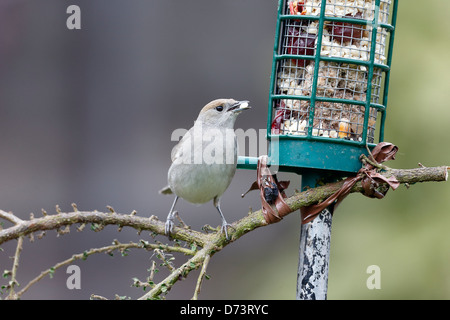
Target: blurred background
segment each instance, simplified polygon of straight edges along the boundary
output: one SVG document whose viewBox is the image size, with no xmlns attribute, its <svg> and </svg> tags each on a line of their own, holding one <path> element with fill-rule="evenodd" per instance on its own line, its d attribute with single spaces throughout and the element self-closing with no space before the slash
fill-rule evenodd
<svg viewBox="0 0 450 320">
<path fill-rule="evenodd" d="M 61 1 L 57 0 L 0 0 L 0 208 L 27 220 L 31 211 L 38 217 L 42 208 L 53 214 L 56 203 L 69 212 L 74 201 L 80 209 L 105 211 L 108 204 L 123 214 L 135 210 L 142 216 L 156 215 L 164 220 L 174 198 L 157 194 L 165 184 L 171 150 L 175 143 L 170 140 L 173 129 L 191 127 L 201 107 L 209 101 L 220 97 L 250 100 L 253 108 L 239 117 L 235 128 L 265 128 L 276 16 L 277 1 L 241 0 L 214 1 L 132 0 Z M 384 200 L 374 200 L 355 194 L 349 196 L 336 211 L 333 226 L 328 299 L 450 299 L 450 183 L 421 184 L 389 192 Z M 385 139 L 399 146 L 397 159 L 387 165 L 397 168 L 415 168 L 419 162 L 426 166 L 450 165 L 450 39 L 449 0 L 407 0 L 400 3 L 389 98 Z M 213 257 L 208 268 L 209 280 L 204 282 L 200 299 L 295 299 L 300 221 L 298 213 L 292 213 L 281 222 L 252 232 Z M 115 294 L 136 298 L 143 294 L 142 289 L 132 287 L 133 276 L 145 281 L 151 264 L 149 251 L 132 250 L 127 257 L 99 255 L 74 263 L 81 267 L 81 290 L 67 290 L 65 267 L 30 289 L 22 299 L 88 299 L 92 292 L 113 299 Z M 110 244 L 115 238 L 122 242 L 151 240 L 150 235 L 125 228 L 120 234 L 114 226 L 99 233 L 90 231 L 76 232 L 73 226 L 70 234 L 58 237 L 52 230 L 42 240 L 25 241 L 17 279 L 22 287 L 44 270 L 76 253 Z M 239 220 L 251 208 L 260 209 L 257 191 L 240 198 L 256 178 L 256 171 L 240 170 L 222 200 L 222 209 L 229 222 Z M 220 218 L 210 203 L 197 207 L 182 201 L 177 208 L 186 222 L 198 230 L 203 224 L 219 225 Z M 198 272 L 194 272 L 167 295 L 167 299 L 188 299 L 192 297 Z M 81 30 L 68 30 L 66 9 L 71 3 L 81 7 Z M 1 245 L 0 270 L 11 269 L 16 241 Z M 377 264 L 381 270 L 381 290 L 368 290 L 366 268 Z M 299 187 L 299 176 L 285 173 L 282 177 L 291 180 L 292 190 Z M 176 256 L 175 265 L 183 263 L 183 257 Z"/>
</svg>

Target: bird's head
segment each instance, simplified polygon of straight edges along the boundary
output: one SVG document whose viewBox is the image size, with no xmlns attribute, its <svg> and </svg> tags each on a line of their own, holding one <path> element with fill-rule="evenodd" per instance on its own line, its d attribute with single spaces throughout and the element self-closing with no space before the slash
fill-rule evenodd
<svg viewBox="0 0 450 320">
<path fill-rule="evenodd" d="M 242 111 L 250 108 L 248 101 L 237 101 L 233 99 L 218 99 L 210 102 L 202 108 L 198 117 L 197 120 L 204 124 L 211 125 L 224 128 L 233 128 L 235 121 L 237 117 Z"/>
</svg>

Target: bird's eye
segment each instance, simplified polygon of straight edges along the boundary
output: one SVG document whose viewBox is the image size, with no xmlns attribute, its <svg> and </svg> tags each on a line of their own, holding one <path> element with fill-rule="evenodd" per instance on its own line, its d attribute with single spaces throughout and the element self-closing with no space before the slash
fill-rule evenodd
<svg viewBox="0 0 450 320">
<path fill-rule="evenodd" d="M 223 106 L 217 106 L 215 109 L 220 112 L 224 111 L 223 110 Z"/>
</svg>

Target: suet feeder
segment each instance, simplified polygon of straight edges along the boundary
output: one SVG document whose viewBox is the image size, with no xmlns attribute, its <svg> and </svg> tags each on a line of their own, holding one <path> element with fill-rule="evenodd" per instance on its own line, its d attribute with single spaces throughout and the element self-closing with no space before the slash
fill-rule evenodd
<svg viewBox="0 0 450 320">
<path fill-rule="evenodd" d="M 302 187 L 315 187 L 318 179 L 337 179 L 354 175 L 363 167 L 359 156 L 366 154 L 384 139 L 385 124 L 398 0 L 279 0 L 269 98 L 267 129 L 268 151 L 267 164 L 278 172 L 294 172 L 302 175 Z M 327 294 L 328 267 L 330 244 L 332 207 L 323 210 L 315 220 L 302 224 L 300 242 L 300 255 L 297 282 L 297 299 L 325 299 Z M 251 157 L 238 157 L 238 168 L 255 169 L 259 160 Z"/>
<path fill-rule="evenodd" d="M 384 139 L 384 130 L 397 8 L 397 0 L 305 0 L 301 1 L 279 0 L 268 108 L 267 137 L 269 144 L 269 164 L 278 166 L 278 171 L 296 172 L 300 174 L 315 172 L 322 176 L 325 172 L 343 176 L 356 172 L 361 168 L 360 155 L 367 154 L 367 147 L 372 148 Z M 240 156 L 238 165 L 242 168 L 254 168 L 257 160 Z"/>
</svg>

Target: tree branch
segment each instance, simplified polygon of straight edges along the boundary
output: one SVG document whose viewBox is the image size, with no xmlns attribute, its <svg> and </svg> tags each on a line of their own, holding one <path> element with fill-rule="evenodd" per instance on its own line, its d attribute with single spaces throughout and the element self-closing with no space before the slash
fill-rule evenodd
<svg viewBox="0 0 450 320">
<path fill-rule="evenodd" d="M 67 213 L 60 212 L 55 215 L 46 215 L 40 218 L 35 218 L 28 220 L 21 220 L 14 226 L 0 231 L 0 245 L 5 242 L 19 237 L 23 235 L 29 235 L 38 231 L 53 230 L 66 226 L 74 224 L 85 224 L 89 223 L 93 224 L 94 231 L 98 231 L 103 227 L 107 225 L 116 225 L 120 228 L 125 226 L 133 228 L 140 232 L 144 230 L 157 234 L 164 234 L 164 223 L 154 216 L 149 217 L 140 217 L 135 215 L 123 214 L 108 212 L 107 213 L 95 211 L 75 211 Z M 182 228 L 178 228 L 176 234 L 173 238 L 202 246 L 204 243 L 204 234 L 198 231 Z M 9 221 L 12 219 L 11 214 L 4 211 L 0 211 L 0 217 Z"/>
<path fill-rule="evenodd" d="M 15 293 L 15 292 L 14 288 L 20 284 L 16 281 L 17 276 L 17 272 L 19 265 L 19 260 L 23 247 L 23 236 L 19 237 L 18 242 L 16 248 L 16 253 L 15 251 L 13 266 L 11 272 L 11 279 L 9 283 L 10 291 L 10 292 L 7 298 L 12 300 L 20 297 L 20 295 Z"/>
<path fill-rule="evenodd" d="M 203 262 L 201 271 L 197 281 L 196 287 L 194 293 L 192 300 L 197 300 L 200 293 L 202 283 L 206 275 L 206 270 L 210 260 L 210 256 L 208 255 L 207 254 Z"/>
<path fill-rule="evenodd" d="M 171 274 L 157 284 L 153 288 L 139 299 L 154 299 L 169 291 L 177 281 L 186 276 L 192 271 L 202 267 L 194 293 L 193 299 L 197 299 L 209 260 L 215 254 L 250 231 L 267 225 L 261 210 L 257 210 L 233 223 L 229 231 L 230 240 L 226 240 L 224 235 L 219 232 L 213 233 L 204 233 L 184 227 L 174 227 L 171 237 L 202 248 L 201 250 L 190 250 L 185 248 L 145 244 L 151 249 L 167 251 L 173 250 L 193 256 L 178 268 L 172 266 Z M 77 207 L 73 204 L 74 212 L 62 213 L 57 205 L 57 214 L 49 215 L 43 210 L 44 216 L 39 218 L 30 218 L 30 220 L 22 220 L 10 213 L 0 210 L 0 217 L 15 224 L 10 227 L 0 231 L 0 244 L 4 243 L 13 239 L 21 239 L 36 232 L 67 227 L 73 224 L 82 224 L 77 230 L 82 230 L 85 224 L 92 223 L 92 230 L 98 231 L 107 225 L 117 225 L 120 229 L 125 226 L 133 228 L 139 232 L 148 231 L 154 234 L 165 235 L 165 224 L 153 215 L 149 218 L 137 216 L 135 210 L 130 214 L 121 214 L 108 207 L 109 212 L 87 211 L 79 211 Z M 384 166 L 379 168 L 381 174 L 387 177 L 394 176 L 401 183 L 409 185 L 420 182 L 435 181 L 446 181 L 448 177 L 448 171 L 449 167 L 445 166 L 428 168 L 424 167 L 413 169 L 392 169 Z M 332 195 L 342 187 L 344 181 L 340 181 L 304 191 L 295 193 L 285 200 L 291 211 L 296 211 L 302 207 L 311 205 L 320 202 Z M 354 185 L 351 192 L 361 192 L 362 188 L 359 182 Z M 63 262 L 72 261 L 80 256 L 75 255 Z M 14 264 L 14 278 L 19 264 Z M 20 295 L 27 290 L 28 286 L 21 291 Z M 12 299 L 14 298 L 13 290 L 11 290 Z M 364 161 L 371 161 L 367 157 Z M 38 277 L 44 277 L 47 273 Z"/>
</svg>

